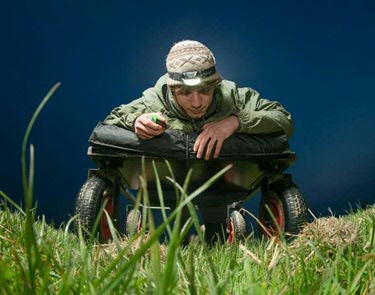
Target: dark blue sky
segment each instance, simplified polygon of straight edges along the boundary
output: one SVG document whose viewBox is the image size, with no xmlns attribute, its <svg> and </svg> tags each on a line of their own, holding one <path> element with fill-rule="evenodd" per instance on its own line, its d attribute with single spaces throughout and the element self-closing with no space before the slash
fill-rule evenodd
<svg viewBox="0 0 375 295">
<path fill-rule="evenodd" d="M 52 86 L 59 81 L 63 84 L 42 112 L 36 123 L 30 139 L 36 150 L 35 197 L 38 202 L 38 212 L 58 224 L 68 220 L 73 211 L 75 196 L 86 177 L 88 168 L 94 167 L 86 155 L 88 137 L 98 121 L 103 120 L 113 107 L 137 98 L 145 88 L 152 86 L 165 71 L 165 57 L 173 43 L 185 39 L 194 39 L 202 42 L 212 50 L 217 60 L 217 66 L 223 77 L 235 81 L 241 86 L 249 86 L 257 90 L 266 98 L 280 101 L 293 115 L 296 131 L 290 142 L 293 150 L 297 152 L 298 160 L 290 171 L 304 193 L 309 206 L 315 214 L 328 215 L 328 207 L 339 214 L 360 203 L 374 203 L 375 163 L 375 100 L 373 88 L 375 84 L 375 1 L 242 1 L 218 5 L 206 1 L 188 2 L 163 2 L 159 5 L 153 1 L 93 1 L 7 1 L 0 9 L 0 28 L 2 39 L 0 53 L 1 76 L 0 83 L 1 106 L 0 111 L 0 189 L 19 202 L 22 196 L 20 158 L 22 139 L 28 122 L 37 105 Z"/>
</svg>

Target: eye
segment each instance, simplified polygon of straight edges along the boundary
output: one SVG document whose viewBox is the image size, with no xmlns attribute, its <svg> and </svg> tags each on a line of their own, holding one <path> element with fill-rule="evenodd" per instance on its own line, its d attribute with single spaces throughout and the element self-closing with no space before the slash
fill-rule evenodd
<svg viewBox="0 0 375 295">
<path fill-rule="evenodd" d="M 208 94 L 209 93 L 211 89 L 209 88 L 202 88 L 198 90 L 199 93 L 204 94 Z"/>
<path fill-rule="evenodd" d="M 184 96 L 186 96 L 192 93 L 192 89 L 188 87 L 180 87 L 176 89 L 176 94 Z"/>
</svg>

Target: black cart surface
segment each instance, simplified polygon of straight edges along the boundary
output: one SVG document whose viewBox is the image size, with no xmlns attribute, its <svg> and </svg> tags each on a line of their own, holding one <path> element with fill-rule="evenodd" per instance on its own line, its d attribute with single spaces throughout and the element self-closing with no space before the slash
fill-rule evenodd
<svg viewBox="0 0 375 295">
<path fill-rule="evenodd" d="M 236 133 L 225 141 L 218 159 L 197 159 L 193 150 L 193 146 L 198 134 L 194 133 L 189 135 L 177 130 L 166 130 L 161 136 L 148 140 L 140 140 L 135 133 L 116 126 L 99 123 L 91 134 L 89 141 L 88 155 L 98 168 L 90 171 L 88 182 L 97 179 L 101 179 L 103 189 L 95 193 L 99 196 L 90 196 L 92 189 L 85 183 L 77 197 L 75 213 L 80 214 L 81 223 L 90 230 L 100 204 L 106 198 L 110 198 L 109 207 L 105 208 L 111 212 L 115 219 L 120 221 L 117 196 L 121 193 L 135 201 L 128 192 L 131 188 L 135 190 L 140 189 L 140 177 L 143 164 L 146 174 L 147 186 L 150 198 L 151 205 L 158 206 L 159 200 L 156 189 L 156 179 L 153 166 L 154 164 L 162 184 L 164 201 L 166 206 L 173 206 L 176 202 L 176 195 L 174 186 L 165 179 L 172 176 L 166 161 L 167 160 L 178 183 L 183 184 L 189 169 L 193 170 L 189 184 L 189 192 L 193 192 L 214 175 L 229 165 L 231 166 L 212 186 L 194 200 L 196 206 L 211 207 L 245 201 L 254 196 L 260 189 L 262 193 L 262 201 L 260 205 L 260 219 L 266 226 L 274 231 L 280 228 L 293 234 L 298 232 L 301 225 L 306 220 L 306 207 L 301 193 L 297 186 L 293 183 L 291 175 L 283 173 L 296 161 L 296 154 L 290 150 L 286 134 L 252 135 Z M 87 209 L 88 203 L 93 204 L 91 210 Z M 269 215 L 270 210 L 274 216 Z M 277 225 L 273 223 L 276 219 Z"/>
</svg>

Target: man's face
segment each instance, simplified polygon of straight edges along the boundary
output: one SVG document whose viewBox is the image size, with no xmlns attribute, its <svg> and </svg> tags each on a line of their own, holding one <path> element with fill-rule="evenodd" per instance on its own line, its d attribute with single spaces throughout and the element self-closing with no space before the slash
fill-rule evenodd
<svg viewBox="0 0 375 295">
<path fill-rule="evenodd" d="M 174 99 L 190 118 L 195 119 L 199 119 L 203 117 L 206 113 L 213 99 L 214 88 L 212 87 L 205 89 L 197 89 L 189 91 L 185 91 L 177 90 L 174 92 Z"/>
</svg>

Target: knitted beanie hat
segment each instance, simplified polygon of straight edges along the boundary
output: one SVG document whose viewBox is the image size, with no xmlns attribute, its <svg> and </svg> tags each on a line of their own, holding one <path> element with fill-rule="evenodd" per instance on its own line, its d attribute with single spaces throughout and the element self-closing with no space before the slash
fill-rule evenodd
<svg viewBox="0 0 375 295">
<path fill-rule="evenodd" d="M 166 65 L 168 73 L 167 84 L 170 86 L 184 85 L 193 86 L 199 85 L 203 82 L 209 82 L 222 79 L 215 67 L 215 59 L 211 51 L 206 46 L 199 42 L 188 40 L 184 40 L 173 45 L 166 59 Z"/>
</svg>

